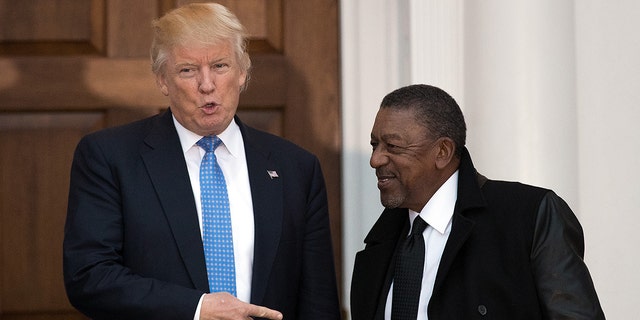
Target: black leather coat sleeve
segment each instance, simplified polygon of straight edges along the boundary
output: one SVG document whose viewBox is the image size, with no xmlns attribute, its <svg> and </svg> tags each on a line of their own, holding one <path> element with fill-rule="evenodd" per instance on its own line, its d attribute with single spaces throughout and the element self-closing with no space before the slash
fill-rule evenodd
<svg viewBox="0 0 640 320">
<path fill-rule="evenodd" d="M 583 260 L 584 252 L 584 241 L 582 227 L 574 214 L 566 203 L 558 196 L 550 191 L 545 195 L 540 204 L 537 215 L 531 257 L 531 261 L 541 306 L 545 319 L 606 319 L 597 296 L 591 276 Z"/>
</svg>

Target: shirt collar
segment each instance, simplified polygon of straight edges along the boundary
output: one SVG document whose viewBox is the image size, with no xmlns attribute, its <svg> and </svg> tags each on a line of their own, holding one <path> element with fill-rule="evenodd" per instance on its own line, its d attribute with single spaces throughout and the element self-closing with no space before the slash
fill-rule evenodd
<svg viewBox="0 0 640 320">
<path fill-rule="evenodd" d="M 409 211 L 411 222 L 418 215 L 437 231 L 442 234 L 444 234 L 447 226 L 451 221 L 457 198 L 458 176 L 458 171 L 455 171 L 449 178 L 436 192 L 427 203 L 420 213 L 410 210 Z"/>
<path fill-rule="evenodd" d="M 221 140 L 223 144 L 232 156 L 237 157 L 241 152 L 242 145 L 243 141 L 240 129 L 234 118 L 227 128 L 221 133 L 217 135 Z M 172 115 L 175 127 L 178 134 L 182 149 L 184 153 L 196 145 L 196 144 L 203 136 L 197 134 L 190 131 L 177 121 L 177 119 Z"/>
</svg>

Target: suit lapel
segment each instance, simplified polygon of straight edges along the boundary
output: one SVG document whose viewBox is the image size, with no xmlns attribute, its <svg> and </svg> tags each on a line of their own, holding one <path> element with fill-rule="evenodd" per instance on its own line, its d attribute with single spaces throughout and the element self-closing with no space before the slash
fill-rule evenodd
<svg viewBox="0 0 640 320">
<path fill-rule="evenodd" d="M 173 123 L 171 112 L 167 111 L 162 115 L 157 117 L 153 127 L 145 140 L 146 146 L 142 148 L 141 154 L 170 226 L 184 263 L 193 283 L 195 288 L 209 292 L 202 242 L 193 193 L 184 157 L 178 136 Z"/>
<path fill-rule="evenodd" d="M 252 279 L 251 302 L 259 304 L 263 301 L 269 279 L 274 263 L 282 231 L 283 211 L 283 178 L 269 175 L 269 171 L 280 176 L 286 175 L 285 168 L 280 168 L 271 158 L 271 153 L 261 141 L 254 130 L 245 126 L 237 117 L 236 119 L 243 136 L 253 204 L 255 230 L 253 271 Z"/>
</svg>

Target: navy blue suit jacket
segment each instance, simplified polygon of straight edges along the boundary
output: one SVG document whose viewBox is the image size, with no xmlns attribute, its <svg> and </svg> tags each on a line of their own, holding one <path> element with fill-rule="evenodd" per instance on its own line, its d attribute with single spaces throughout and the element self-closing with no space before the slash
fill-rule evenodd
<svg viewBox="0 0 640 320">
<path fill-rule="evenodd" d="M 77 309 L 94 319 L 192 319 L 201 294 L 208 292 L 206 269 L 194 197 L 184 157 L 171 114 L 169 110 L 162 114 L 127 125 L 98 131 L 83 138 L 78 145 L 73 159 L 64 245 L 64 276 L 68 297 Z M 286 319 L 338 319 L 340 315 L 330 233 L 325 183 L 318 160 L 315 156 L 283 139 L 248 127 L 237 119 L 244 141 L 254 209 L 255 245 L 251 294 L 251 302 L 281 311 Z M 277 171 L 278 178 L 270 177 L 267 170 Z"/>
</svg>

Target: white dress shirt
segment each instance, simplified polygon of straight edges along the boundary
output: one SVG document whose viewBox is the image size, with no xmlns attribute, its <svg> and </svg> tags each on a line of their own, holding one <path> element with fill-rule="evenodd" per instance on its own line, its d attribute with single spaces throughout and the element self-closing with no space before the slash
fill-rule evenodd
<svg viewBox="0 0 640 320">
<path fill-rule="evenodd" d="M 436 192 L 419 213 L 409 210 L 411 224 L 418 215 L 429 224 L 423 233 L 425 244 L 425 260 L 418 311 L 417 320 L 427 320 L 427 307 L 433 291 L 433 287 L 443 251 L 451 230 L 451 223 L 455 205 L 457 198 L 458 176 L 457 170 Z M 385 311 L 385 320 L 391 320 L 391 313 L 393 290 L 393 284 L 392 284 L 386 300 Z"/>
<path fill-rule="evenodd" d="M 236 122 L 232 121 L 224 131 L 217 136 L 223 141 L 215 151 L 217 161 L 224 175 L 229 199 L 233 238 L 236 275 L 236 282 L 237 298 L 242 301 L 250 302 L 254 244 L 254 221 L 252 199 L 244 145 L 240 129 Z M 200 195 L 200 181 L 199 174 L 201 161 L 206 151 L 195 144 L 203 137 L 185 129 L 174 117 L 173 119 L 181 143 L 192 187 L 202 236 L 202 213 Z M 197 309 L 195 319 L 199 318 L 201 299 Z"/>
</svg>

